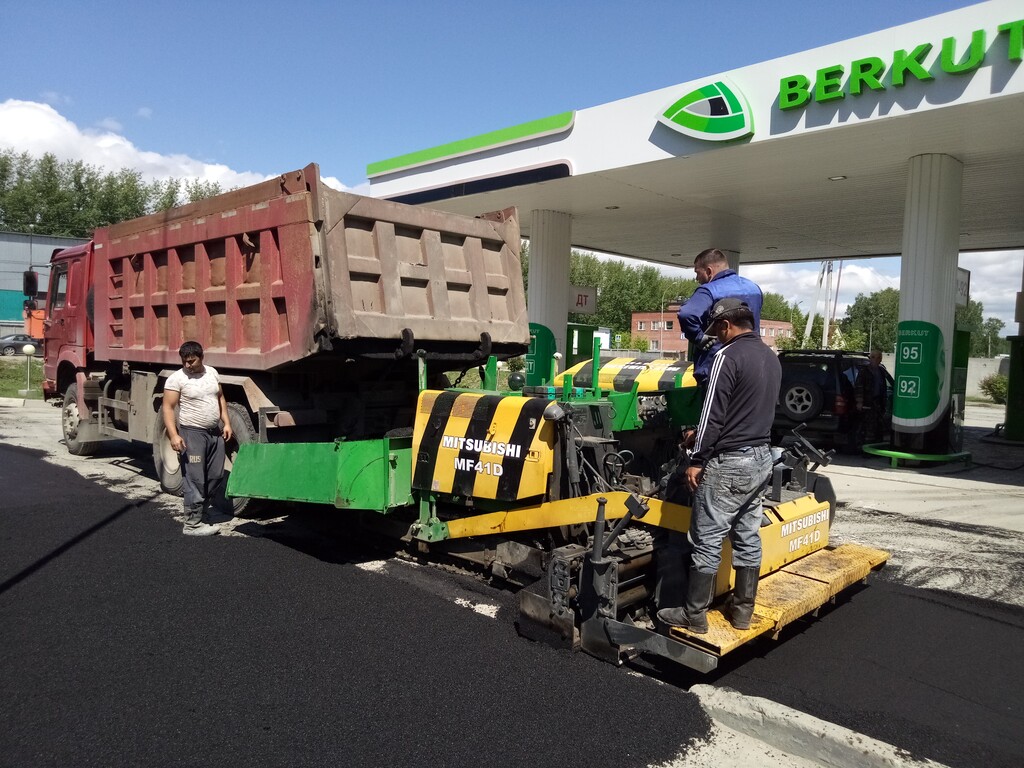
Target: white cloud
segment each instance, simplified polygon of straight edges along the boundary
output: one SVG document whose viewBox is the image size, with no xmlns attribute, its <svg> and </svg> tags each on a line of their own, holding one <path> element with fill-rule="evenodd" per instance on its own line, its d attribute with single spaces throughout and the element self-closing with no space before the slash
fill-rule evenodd
<svg viewBox="0 0 1024 768">
<path fill-rule="evenodd" d="M 64 104 L 70 104 L 72 100 L 69 96 L 55 91 L 45 91 L 40 94 L 40 98 L 46 103 L 56 106 Z"/>
<path fill-rule="evenodd" d="M 995 317 L 1005 322 L 1004 335 L 1015 335 L 1018 330 L 1014 315 L 1017 292 L 1022 291 L 1022 275 L 1024 271 L 1024 252 L 1020 251 L 964 253 L 959 256 L 959 266 L 971 271 L 971 298 L 982 303 L 984 318 Z M 845 260 L 840 277 L 838 260 L 834 263 L 832 288 L 834 301 L 838 282 L 838 300 L 835 317 L 840 320 L 859 294 L 869 295 L 886 288 L 900 288 L 900 257 Z M 790 303 L 799 302 L 800 311 L 807 314 L 815 300 L 820 262 L 770 264 L 741 265 L 740 272 L 759 284 L 764 291 L 782 294 Z M 663 273 L 672 277 L 693 277 L 692 268 L 659 267 Z M 599 258 L 620 260 L 632 265 L 639 264 L 637 260 L 598 254 Z M 824 284 L 818 301 L 818 314 L 824 310 Z"/>
<path fill-rule="evenodd" d="M 224 189 L 254 184 L 269 177 L 263 174 L 234 170 L 223 164 L 206 163 L 183 154 L 166 155 L 140 149 L 114 129 L 101 132 L 80 128 L 47 104 L 10 99 L 0 104 L 0 147 L 7 147 L 36 156 L 49 152 L 62 160 L 79 160 L 112 172 L 126 167 L 139 171 L 146 181 L 171 177 L 196 179 L 219 183 Z"/>
<path fill-rule="evenodd" d="M 111 132 L 120 132 L 123 128 L 122 124 L 114 118 L 110 117 L 106 117 L 97 123 L 98 127 Z"/>
<path fill-rule="evenodd" d="M 1022 290 L 1022 274 L 1024 274 L 1024 251 L 1009 251 L 1007 252 L 982 252 L 961 254 L 959 258 L 959 266 L 971 272 L 970 294 L 972 299 L 981 302 L 984 308 L 984 318 L 995 317 L 1005 322 L 1004 335 L 1017 335 L 1018 327 L 1014 317 L 1017 293 Z"/>
<path fill-rule="evenodd" d="M 153 109 L 149 107 L 143 106 L 138 108 L 136 112 L 136 116 L 143 119 L 150 119 L 153 115 Z"/>
<path fill-rule="evenodd" d="M 758 283 L 764 291 L 782 294 L 790 303 L 799 302 L 800 312 L 808 313 L 816 297 L 820 263 L 801 263 L 795 264 L 772 264 L 741 267 L 741 273 Z M 832 294 L 836 309 L 835 317 L 841 319 L 858 294 L 868 295 L 887 288 L 899 288 L 899 278 L 885 274 L 887 260 L 849 261 L 844 263 L 840 273 L 840 262 L 834 262 L 832 277 Z M 825 286 L 824 282 L 819 297 L 818 313 L 823 312 L 825 299 Z"/>
</svg>

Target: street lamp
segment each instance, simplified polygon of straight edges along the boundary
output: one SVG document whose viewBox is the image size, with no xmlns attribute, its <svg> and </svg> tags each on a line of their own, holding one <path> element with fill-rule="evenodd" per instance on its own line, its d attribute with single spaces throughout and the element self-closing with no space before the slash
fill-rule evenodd
<svg viewBox="0 0 1024 768">
<path fill-rule="evenodd" d="M 802 300 L 791 305 L 790 318 L 791 334 L 794 334 L 793 323 L 794 311 L 802 304 Z"/>
<path fill-rule="evenodd" d="M 26 358 L 26 385 L 25 390 L 19 392 L 20 395 L 27 397 L 31 395 L 30 382 L 31 360 L 35 353 L 36 349 L 33 344 L 27 344 L 22 347 L 22 352 Z"/>
</svg>

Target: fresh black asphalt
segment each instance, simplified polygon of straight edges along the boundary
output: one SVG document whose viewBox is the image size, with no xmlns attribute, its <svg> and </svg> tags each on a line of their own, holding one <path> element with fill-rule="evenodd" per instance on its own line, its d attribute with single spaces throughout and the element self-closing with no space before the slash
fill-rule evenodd
<svg viewBox="0 0 1024 768">
<path fill-rule="evenodd" d="M 876 577 L 815 619 L 786 629 L 781 642 L 760 642 L 741 649 L 707 679 L 660 663 L 647 672 L 672 684 L 661 687 L 591 658 L 554 650 L 516 637 L 506 593 L 431 569 L 421 584 L 360 569 L 356 564 L 371 557 L 356 540 L 313 533 L 303 542 L 282 536 L 187 538 L 157 503 L 132 502 L 67 469 L 42 462 L 36 453 L 0 443 L 0 766 L 179 765 L 642 766 L 663 762 L 708 732 L 709 723 L 685 687 L 706 681 L 785 704 L 954 767 L 1024 765 L 1024 610 L 901 585 Z M 496 621 L 440 598 L 435 582 L 449 580 L 504 606 Z"/>
<path fill-rule="evenodd" d="M 555 650 L 517 637 L 507 611 L 494 621 L 411 584 L 357 568 L 358 551 L 318 557 L 268 538 L 190 538 L 155 504 L 130 502 L 67 469 L 44 463 L 32 452 L 0 443 L 0 628 L 0 765 L 13 766 L 529 766 L 545 765 L 642 766 L 674 758 L 688 739 L 705 737 L 711 724 L 692 695 L 673 687 L 655 685 L 588 657 Z"/>
<path fill-rule="evenodd" d="M 877 577 L 827 614 L 784 636 L 784 642 L 760 646 L 762 653 L 721 674 L 715 683 L 779 702 L 951 766 L 1021 767 L 1024 761 L 1024 612 L 1020 608 L 933 591 L 902 587 Z"/>
</svg>

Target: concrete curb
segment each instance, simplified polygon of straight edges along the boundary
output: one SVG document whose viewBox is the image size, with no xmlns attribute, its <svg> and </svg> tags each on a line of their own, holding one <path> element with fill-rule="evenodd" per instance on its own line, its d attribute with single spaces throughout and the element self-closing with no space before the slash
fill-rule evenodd
<svg viewBox="0 0 1024 768">
<path fill-rule="evenodd" d="M 44 400 L 36 398 L 20 398 L 0 397 L 0 407 L 25 407 L 38 408 L 49 407 L 49 404 Z"/>
<path fill-rule="evenodd" d="M 734 690 L 701 684 L 690 687 L 690 692 L 697 696 L 708 715 L 718 724 L 758 740 L 774 748 L 830 768 L 945 768 L 942 764 L 927 760 L 919 760 L 893 746 L 763 698 L 746 696 Z"/>
</svg>

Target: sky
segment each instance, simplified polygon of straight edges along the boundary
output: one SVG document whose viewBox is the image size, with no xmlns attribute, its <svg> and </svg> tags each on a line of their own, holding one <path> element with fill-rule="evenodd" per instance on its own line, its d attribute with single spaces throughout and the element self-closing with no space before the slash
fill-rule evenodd
<svg viewBox="0 0 1024 768">
<path fill-rule="evenodd" d="M 608 2 L 601 0 L 470 2 L 308 0 L 304 3 L 219 0 L 175 3 L 0 0 L 4 44 L 0 48 L 0 147 L 84 161 L 111 170 L 137 168 L 145 178 L 194 177 L 234 188 L 317 161 L 328 184 L 367 193 L 366 166 L 372 162 L 572 109 L 582 109 L 913 21 L 970 4 L 967 0 L 866 0 L 835 2 L 827 0 Z M 972 270 L 972 297 L 984 302 L 986 315 L 1005 320 L 1009 334 L 1024 254 L 961 254 L 960 265 Z M 840 286 L 839 314 L 860 294 L 898 285 L 899 259 L 847 261 Z M 765 287 L 802 301 L 802 312 L 813 302 L 818 265 L 750 266 L 743 271 Z"/>
</svg>

